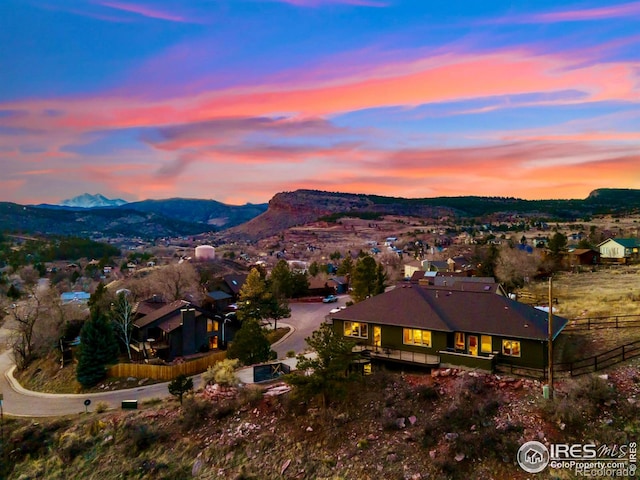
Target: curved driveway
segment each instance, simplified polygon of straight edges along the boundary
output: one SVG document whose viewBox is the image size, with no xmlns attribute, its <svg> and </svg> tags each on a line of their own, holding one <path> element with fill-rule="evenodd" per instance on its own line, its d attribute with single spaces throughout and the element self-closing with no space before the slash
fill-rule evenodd
<svg viewBox="0 0 640 480">
<path fill-rule="evenodd" d="M 279 359 L 285 358 L 287 352 L 292 350 L 298 353 L 304 352 L 308 347 L 305 339 L 311 336 L 312 332 L 317 329 L 329 313 L 331 309 L 344 306 L 346 301 L 351 298 L 347 295 L 343 295 L 339 297 L 338 302 L 326 304 L 324 303 L 290 303 L 291 317 L 282 321 L 294 329 L 293 333 L 276 344 L 273 348 L 277 353 Z"/>
<path fill-rule="evenodd" d="M 98 402 L 106 403 L 111 408 L 120 408 L 122 400 L 137 400 L 141 402 L 155 398 L 163 398 L 169 396 L 167 382 L 130 389 L 88 394 L 49 394 L 29 391 L 21 387 L 12 374 L 14 367 L 9 351 L 5 350 L 0 356 L 0 393 L 4 394 L 3 412 L 8 415 L 18 416 L 39 417 L 56 416 L 81 413 L 85 411 L 84 400 L 92 400 L 88 410 L 93 411 Z M 343 305 L 348 296 L 342 296 L 337 303 L 326 304 L 320 303 L 291 303 L 291 317 L 281 322 L 293 327 L 293 331 L 281 341 L 274 345 L 274 349 L 282 360 L 290 350 L 300 353 L 307 349 L 305 338 L 309 337 L 313 331 L 317 329 L 331 309 Z M 4 326 L 0 331 L 0 343 L 4 346 L 10 333 Z M 195 376 L 194 387 L 199 388 L 201 381 L 200 376 Z"/>
</svg>

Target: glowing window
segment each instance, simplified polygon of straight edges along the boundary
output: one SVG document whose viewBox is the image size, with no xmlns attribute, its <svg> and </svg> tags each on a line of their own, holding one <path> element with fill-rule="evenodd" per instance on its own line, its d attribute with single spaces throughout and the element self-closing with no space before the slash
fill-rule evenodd
<svg viewBox="0 0 640 480">
<path fill-rule="evenodd" d="M 427 347 L 431 347 L 431 331 L 416 329 L 409 329 L 405 328 L 403 331 L 403 343 L 409 345 L 417 345 Z"/>
<path fill-rule="evenodd" d="M 502 340 L 502 354 L 509 356 L 520 357 L 521 353 L 520 346 L 520 342 L 513 340 Z"/>
<path fill-rule="evenodd" d="M 492 351 L 492 340 L 491 336 L 483 335 L 481 337 L 481 352 L 484 353 L 491 353 Z"/>
<path fill-rule="evenodd" d="M 216 331 L 220 328 L 219 327 L 218 321 L 213 320 L 211 319 L 207 319 L 207 332 L 209 333 L 215 331 Z"/>
<path fill-rule="evenodd" d="M 344 335 L 350 337 L 364 338 L 368 338 L 368 324 L 359 322 L 354 322 L 344 321 Z"/>
<path fill-rule="evenodd" d="M 455 332 L 455 349 L 460 350 L 464 350 L 466 346 L 465 343 L 465 334 L 461 332 Z"/>
<path fill-rule="evenodd" d="M 209 337 L 209 349 L 217 349 L 218 347 L 218 337 L 216 336 L 211 336 L 213 337 Z"/>
</svg>

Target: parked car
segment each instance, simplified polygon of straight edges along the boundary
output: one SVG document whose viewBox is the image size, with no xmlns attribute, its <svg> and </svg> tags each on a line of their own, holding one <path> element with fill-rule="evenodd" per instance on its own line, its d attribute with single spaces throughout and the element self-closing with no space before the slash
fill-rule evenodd
<svg viewBox="0 0 640 480">
<path fill-rule="evenodd" d="M 329 295 L 325 297 L 322 299 L 323 303 L 331 303 L 336 302 L 338 301 L 338 297 L 334 295 Z"/>
</svg>

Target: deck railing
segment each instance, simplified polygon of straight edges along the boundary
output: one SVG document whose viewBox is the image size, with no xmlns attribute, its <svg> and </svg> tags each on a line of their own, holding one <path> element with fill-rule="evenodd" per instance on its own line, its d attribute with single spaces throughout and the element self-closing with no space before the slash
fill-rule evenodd
<svg viewBox="0 0 640 480">
<path fill-rule="evenodd" d="M 425 365 L 436 366 L 440 364 L 440 356 L 417 352 L 395 349 L 388 347 L 381 347 L 361 345 L 354 347 L 354 352 L 367 352 L 372 358 L 403 362 L 413 363 Z"/>
</svg>

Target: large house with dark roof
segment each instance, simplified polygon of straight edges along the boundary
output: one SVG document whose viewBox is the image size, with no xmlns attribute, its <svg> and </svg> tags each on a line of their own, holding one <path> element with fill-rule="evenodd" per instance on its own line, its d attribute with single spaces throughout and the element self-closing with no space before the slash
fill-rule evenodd
<svg viewBox="0 0 640 480">
<path fill-rule="evenodd" d="M 144 358 L 148 358 L 156 356 L 166 361 L 171 361 L 177 357 L 186 356 L 198 353 L 221 348 L 228 339 L 223 338 L 225 333 L 220 329 L 225 327 L 223 318 L 184 300 L 165 302 L 159 298 L 154 298 L 137 305 L 133 336 L 132 348 Z"/>
<path fill-rule="evenodd" d="M 447 286 L 425 286 L 406 284 L 343 309 L 329 316 L 336 332 L 357 342 L 356 350 L 364 351 L 374 359 L 432 366 L 464 366 L 492 371 L 496 363 L 508 363 L 515 366 L 542 369 L 547 367 L 548 325 L 548 313 L 510 299 L 488 284 L 475 283 Z M 554 341 L 568 320 L 554 315 L 552 321 Z"/>
</svg>

